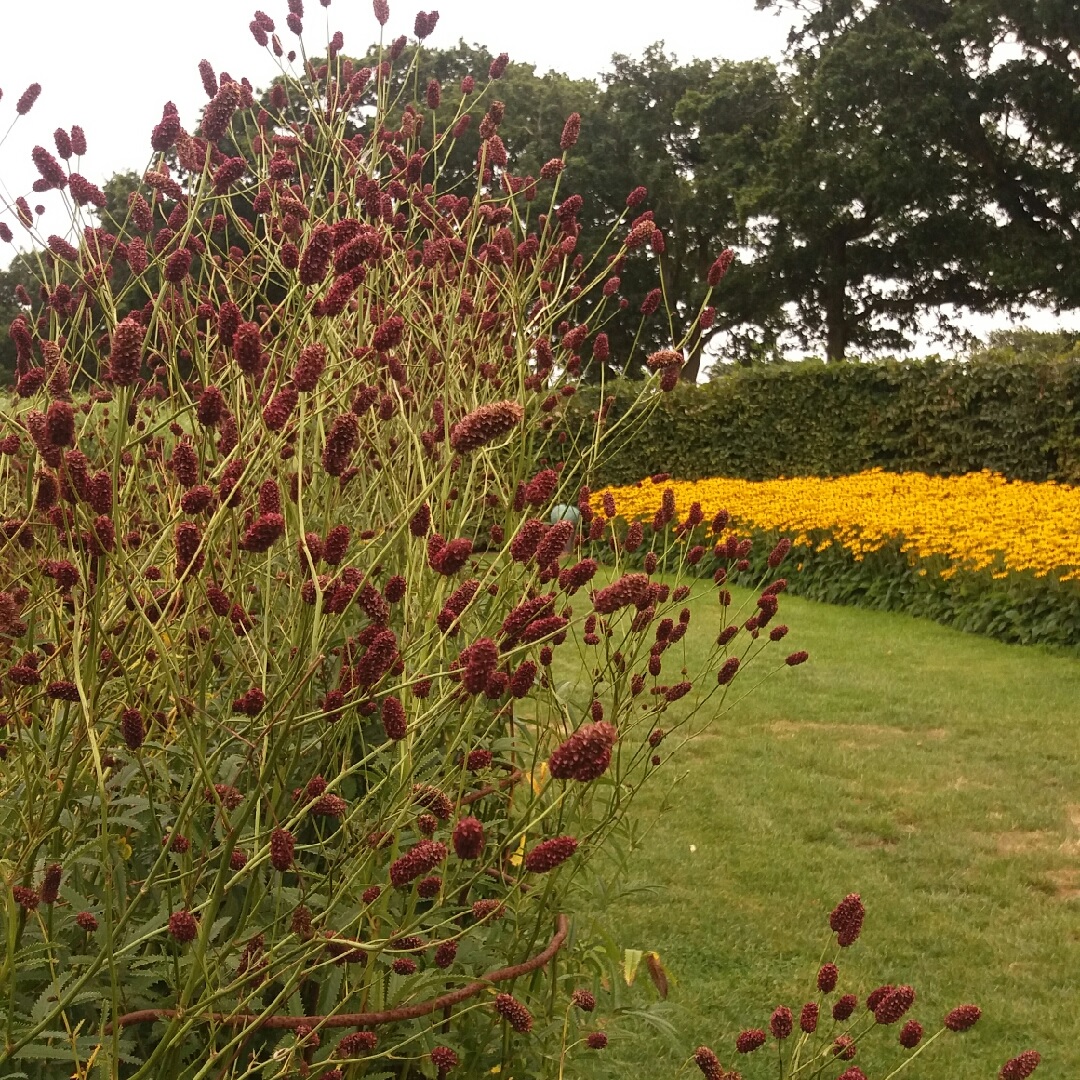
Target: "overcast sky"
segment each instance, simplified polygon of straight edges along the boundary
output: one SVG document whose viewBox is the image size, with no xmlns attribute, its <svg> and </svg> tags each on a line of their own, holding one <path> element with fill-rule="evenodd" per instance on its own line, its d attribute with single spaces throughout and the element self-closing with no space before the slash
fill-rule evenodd
<svg viewBox="0 0 1080 1080">
<path fill-rule="evenodd" d="M 85 176 L 98 183 L 121 169 L 143 170 L 150 157 L 150 132 L 167 100 L 177 104 L 183 125 L 192 131 L 205 98 L 196 66 L 201 58 L 238 79 L 246 75 L 257 88 L 266 86 L 275 73 L 274 61 L 254 41 L 247 28 L 257 1 L 277 23 L 287 50 L 296 40 L 284 25 L 286 0 L 23 0 L 0 0 L 5 45 L 0 63 L 0 139 L 14 114 L 15 100 L 32 81 L 42 84 L 42 94 L 30 113 L 18 121 L 0 146 L 0 202 L 28 193 L 36 173 L 29 156 L 35 143 L 53 150 L 52 131 L 78 124 L 85 129 L 89 150 L 80 167 Z M 520 0 L 422 0 L 441 13 L 430 45 L 449 46 L 461 38 L 545 70 L 554 69 L 580 78 L 604 71 L 613 52 L 637 55 L 658 39 L 680 58 L 715 57 L 739 60 L 781 56 L 791 17 L 755 11 L 754 0 L 580 0 L 524 3 Z M 346 53 L 361 54 L 378 32 L 370 0 L 333 0 L 327 9 L 316 0 L 305 0 L 305 38 L 312 53 L 320 53 L 330 33 L 343 32 Z M 389 37 L 411 32 L 417 4 L 390 0 Z M 41 232 L 66 231 L 59 195 L 52 192 L 29 200 L 46 206 Z M 1038 315 L 1039 327 L 1056 325 L 1052 317 Z M 15 226 L 12 213 L 2 212 L 0 218 Z M 0 266 L 9 261 L 0 250 Z"/>
</svg>

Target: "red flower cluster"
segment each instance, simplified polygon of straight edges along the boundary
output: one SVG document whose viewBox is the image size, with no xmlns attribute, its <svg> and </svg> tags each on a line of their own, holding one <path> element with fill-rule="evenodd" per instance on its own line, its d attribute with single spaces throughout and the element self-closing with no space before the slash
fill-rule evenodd
<svg viewBox="0 0 1080 1080">
<path fill-rule="evenodd" d="M 833 1019 L 839 1022 L 843 1022 L 850 1018 L 858 1004 L 858 998 L 853 994 L 845 994 L 835 1002 L 832 1011 Z"/>
<path fill-rule="evenodd" d="M 528 1009 L 510 994 L 504 992 L 496 995 L 494 1002 L 495 1009 L 509 1024 L 514 1031 L 523 1034 L 527 1033 L 532 1029 L 533 1019 Z"/>
<path fill-rule="evenodd" d="M 999 1071 L 999 1080 L 1026 1080 L 1035 1071 L 1041 1060 L 1041 1056 L 1036 1050 L 1028 1050 L 1005 1063 Z"/>
<path fill-rule="evenodd" d="M 472 452 L 510 433 L 522 422 L 524 415 L 523 407 L 515 401 L 506 400 L 482 405 L 468 414 L 450 428 L 450 444 L 457 453 Z"/>
<path fill-rule="evenodd" d="M 606 773 L 610 763 L 614 744 L 617 738 L 617 731 L 612 724 L 602 721 L 598 723 L 585 723 L 557 748 L 548 759 L 548 766 L 551 776 L 557 779 L 571 779 L 587 783 Z"/>
<path fill-rule="evenodd" d="M 432 1063 L 436 1068 L 440 1078 L 460 1064 L 460 1060 L 456 1052 L 448 1047 L 439 1045 L 433 1048 L 430 1055 Z"/>
<path fill-rule="evenodd" d="M 145 331 L 140 322 L 133 316 L 129 315 L 117 324 L 112 336 L 107 377 L 109 381 L 118 386 L 129 386 L 134 384 L 139 375 Z"/>
<path fill-rule="evenodd" d="M 531 873 L 547 873 L 571 857 L 577 849 L 578 843 L 575 837 L 565 835 L 547 839 L 539 843 L 524 856 L 524 868 Z"/>
<path fill-rule="evenodd" d="M 402 703 L 398 697 L 387 697 L 382 701 L 381 719 L 387 739 L 396 741 L 405 738 L 407 731 L 407 717 Z"/>
<path fill-rule="evenodd" d="M 649 593 L 649 578 L 644 574 L 633 573 L 624 575 L 610 585 L 593 593 L 592 598 L 594 610 L 600 614 L 611 614 L 627 606 L 641 604 L 647 600 Z"/>
<path fill-rule="evenodd" d="M 877 1023 L 884 1025 L 889 1025 L 897 1022 L 909 1010 L 915 999 L 915 992 L 913 988 L 905 985 L 891 989 L 871 1010 Z"/>
<path fill-rule="evenodd" d="M 12 886 L 12 895 L 18 905 L 25 911 L 35 911 L 39 904 L 41 899 L 38 893 L 32 889 L 19 885 Z"/>
<path fill-rule="evenodd" d="M 830 962 L 821 966 L 817 975 L 817 985 L 820 991 L 825 994 L 829 994 L 835 989 L 838 979 L 838 969 L 836 964 Z"/>
<path fill-rule="evenodd" d="M 462 650 L 457 660 L 462 670 L 462 685 L 468 693 L 477 694 L 484 692 L 491 677 L 496 671 L 499 657 L 498 648 L 491 638 L 481 638 L 476 642 Z"/>
<path fill-rule="evenodd" d="M 455 826 L 452 835 L 452 840 L 455 852 L 460 859 L 470 860 L 479 858 L 483 852 L 485 841 L 484 829 L 482 823 L 474 817 L 468 816 L 460 819 Z"/>
<path fill-rule="evenodd" d="M 836 907 L 831 913 L 829 920 L 830 929 L 838 934 L 838 944 L 842 947 L 848 947 L 859 937 L 865 915 L 865 909 L 858 894 L 848 894 Z"/>
<path fill-rule="evenodd" d="M 16 103 L 16 113 L 19 115 L 26 115 L 31 109 L 40 95 L 42 88 L 39 83 L 32 83 L 20 96 Z"/>
<path fill-rule="evenodd" d="M 694 1054 L 694 1061 L 707 1080 L 725 1080 L 726 1074 L 713 1050 L 703 1045 L 697 1048 Z"/>
<path fill-rule="evenodd" d="M 729 248 L 721 252 L 708 271 L 707 278 L 708 287 L 713 288 L 720 284 L 735 259 L 735 252 Z"/>
<path fill-rule="evenodd" d="M 264 553 L 285 533 L 285 519 L 281 513 L 264 513 L 244 532 L 239 545 L 242 550 L 253 553 Z"/>
<path fill-rule="evenodd" d="M 295 838 L 289 830 L 279 827 L 272 831 L 270 841 L 270 860 L 273 867 L 282 873 L 288 870 L 293 866 L 295 847 Z"/>
<path fill-rule="evenodd" d="M 339 1059 L 348 1058 L 358 1058 L 374 1050 L 377 1044 L 377 1034 L 372 1031 L 358 1031 L 345 1036 L 340 1040 L 335 1049 L 334 1056 Z"/>
<path fill-rule="evenodd" d="M 736 1048 L 739 1053 L 747 1054 L 757 1050 L 766 1042 L 766 1033 L 760 1029 L 748 1029 L 740 1033 L 736 1041 Z"/>
<path fill-rule="evenodd" d="M 198 923 L 195 916 L 189 910 L 181 910 L 171 914 L 168 923 L 168 930 L 172 937 L 181 944 L 188 943 L 195 939 L 198 933 Z"/>
<path fill-rule="evenodd" d="M 954 1032 L 962 1032 L 968 1030 L 976 1024 L 981 1016 L 981 1009 L 975 1004 L 963 1004 L 952 1009 L 944 1018 L 943 1022 L 945 1027 Z"/>
<path fill-rule="evenodd" d="M 391 864 L 389 873 L 391 882 L 395 887 L 401 887 L 429 872 L 446 859 L 447 847 L 441 842 L 424 839 L 420 841 Z"/>
<path fill-rule="evenodd" d="M 923 1034 L 923 1029 L 921 1024 L 915 1020 L 909 1020 L 904 1025 L 899 1034 L 898 1040 L 903 1047 L 910 1049 L 918 1045 L 922 1038 Z"/>
<path fill-rule="evenodd" d="M 852 1066 L 839 1076 L 837 1080 L 867 1080 L 865 1073 L 857 1066 Z"/>
<path fill-rule="evenodd" d="M 790 1008 L 786 1006 L 778 1006 L 771 1015 L 769 1023 L 771 1033 L 777 1039 L 784 1039 L 790 1036 L 793 1030 L 793 1015 Z"/>
</svg>

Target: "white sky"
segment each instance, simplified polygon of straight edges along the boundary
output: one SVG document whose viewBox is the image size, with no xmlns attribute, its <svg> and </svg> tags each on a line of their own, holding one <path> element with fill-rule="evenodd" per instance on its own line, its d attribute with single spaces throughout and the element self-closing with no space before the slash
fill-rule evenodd
<svg viewBox="0 0 1080 1080">
<path fill-rule="evenodd" d="M 238 79 L 246 75 L 257 88 L 265 86 L 276 71 L 273 60 L 254 41 L 247 27 L 257 3 L 277 22 L 286 51 L 297 41 L 285 26 L 286 0 L 6 0 L 0 0 L 5 45 L 0 62 L 0 140 L 14 114 L 15 102 L 29 83 L 39 82 L 44 90 L 30 113 L 17 122 L 0 146 L 0 200 L 5 203 L 20 194 L 47 207 L 40 224 L 43 232 L 64 231 L 64 213 L 56 192 L 34 197 L 29 188 L 37 174 L 29 158 L 35 143 L 53 150 L 52 131 L 79 123 L 86 131 L 88 151 L 80 170 L 95 183 L 124 168 L 143 169 L 150 158 L 149 134 L 167 100 L 177 104 L 183 124 L 191 130 L 206 99 L 196 67 L 201 58 Z M 638 55 L 658 39 L 680 58 L 719 57 L 738 60 L 781 55 L 791 18 L 754 10 L 754 0 L 576 0 L 566 3 L 483 0 L 422 0 L 423 9 L 438 8 L 441 18 L 428 44 L 448 47 L 461 38 L 536 65 L 541 72 L 554 68 L 576 77 L 591 77 L 604 70 L 613 52 Z M 317 55 L 332 32 L 343 31 L 346 53 L 359 54 L 378 34 L 370 0 L 336 0 L 326 9 L 316 0 L 305 0 L 305 37 Z M 418 4 L 390 0 L 389 37 L 411 32 Z M 1037 315 L 1039 327 L 1056 325 L 1051 315 Z M 22 234 L 9 212 L 0 216 Z"/>
</svg>

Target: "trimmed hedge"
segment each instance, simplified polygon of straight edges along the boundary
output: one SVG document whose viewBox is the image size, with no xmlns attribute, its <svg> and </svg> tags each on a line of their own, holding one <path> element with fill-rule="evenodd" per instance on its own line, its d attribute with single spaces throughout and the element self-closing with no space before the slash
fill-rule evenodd
<svg viewBox="0 0 1080 1080">
<path fill-rule="evenodd" d="M 754 480 L 797 475 L 844 475 L 870 468 L 948 475 L 989 469 L 1015 479 L 1080 483 L 1080 348 L 1057 356 L 1031 355 L 998 348 L 968 361 L 938 359 L 827 363 L 815 360 L 735 369 L 709 384 L 681 387 L 659 397 L 651 416 L 604 465 L 599 479 L 605 484 L 625 484 L 662 471 L 684 480 L 724 475 Z M 616 418 L 631 404 L 641 384 L 615 384 L 606 391 L 615 397 L 609 416 Z M 567 417 L 571 428 L 597 406 L 597 391 L 580 394 Z"/>
</svg>

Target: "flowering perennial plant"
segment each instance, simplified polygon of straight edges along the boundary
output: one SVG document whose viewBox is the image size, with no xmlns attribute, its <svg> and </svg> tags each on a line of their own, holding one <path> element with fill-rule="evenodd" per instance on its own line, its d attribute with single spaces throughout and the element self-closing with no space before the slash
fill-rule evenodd
<svg viewBox="0 0 1080 1080">
<path fill-rule="evenodd" d="M 988 472 L 949 477 L 873 470 L 849 476 L 832 478 L 800 477 L 761 481 L 720 478 L 687 482 L 671 481 L 659 488 L 649 484 L 610 489 L 620 515 L 628 519 L 653 517 L 664 486 L 671 486 L 679 506 L 698 502 L 708 518 L 723 507 L 731 512 L 734 529 L 775 531 L 791 535 L 793 547 L 814 550 L 838 543 L 860 559 L 896 540 L 914 562 L 925 559 L 945 560 L 938 573 L 945 578 L 964 571 L 990 570 L 996 578 L 1025 573 L 1067 581 L 1080 580 L 1080 561 L 1073 538 L 1080 532 L 1080 489 L 1061 484 L 1016 481 Z"/>
<path fill-rule="evenodd" d="M 924 1039 L 924 1026 L 915 1018 L 900 1022 L 917 1003 L 918 996 L 913 986 L 880 985 L 863 998 L 845 991 L 841 966 L 833 959 L 821 965 L 807 990 L 812 999 L 801 1006 L 797 1033 L 792 1009 L 785 1005 L 776 1006 L 765 1028 L 747 1028 L 736 1036 L 727 1055 L 729 1062 L 740 1058 L 740 1066 L 748 1075 L 779 1076 L 781 1080 L 794 1080 L 798 1077 L 827 1077 L 831 1080 L 867 1080 L 868 1075 L 889 1080 L 907 1072 L 908 1068 L 932 1043 L 948 1033 L 963 1033 L 976 1026 L 982 1011 L 974 1004 L 960 1004 L 947 1013 L 930 1036 Z M 848 894 L 832 911 L 828 924 L 835 937 L 830 944 L 836 959 L 860 937 L 865 911 L 859 894 Z M 724 1055 L 707 1046 L 699 1046 L 691 1059 L 707 1080 L 742 1080 L 742 1072 L 725 1069 L 720 1060 Z M 1037 1051 L 1029 1050 L 1002 1065 L 999 1080 L 1013 1080 L 1030 1075 L 1041 1060 Z M 882 1059 L 868 1074 L 861 1064 L 845 1068 L 841 1063 L 856 1057 Z M 882 1035 L 895 1044 L 891 1049 L 878 1048 Z M 763 1058 L 760 1073 L 751 1072 L 755 1058 Z M 770 1044 L 773 1052 L 756 1053 Z M 828 1016 L 832 1023 L 819 1022 Z"/>
<path fill-rule="evenodd" d="M 41 314 L 26 306 L 8 329 L 18 351 L 17 383 L 0 432 L 0 855 L 3 1075 L 205 1078 L 383 1075 L 555 1075 L 607 1046 L 615 1027 L 588 934 L 570 935 L 574 912 L 589 905 L 583 868 L 612 841 L 634 791 L 677 748 L 697 705 L 718 714 L 735 645 L 709 626 L 706 669 L 684 672 L 677 643 L 689 630 L 688 585 L 616 565 L 609 580 L 580 546 L 611 534 L 583 484 L 618 428 L 600 409 L 582 440 L 559 439 L 562 411 L 621 308 L 611 275 L 576 251 L 580 208 L 566 156 L 589 133 L 571 116 L 539 178 L 515 176 L 498 134 L 506 55 L 452 87 L 420 77 L 421 50 L 402 36 L 354 63 L 335 32 L 322 61 L 296 57 L 305 4 L 290 0 L 284 22 L 257 11 L 250 33 L 281 69 L 268 93 L 199 64 L 208 104 L 193 132 L 170 103 L 148 137 L 154 158 L 118 215 L 98 219 L 95 191 L 39 146 L 40 187 L 72 213 L 69 236 L 40 237 L 22 200 L 11 211 L 40 242 Z M 483 141 L 470 180 L 448 180 L 442 166 L 475 114 Z M 651 218 L 613 224 L 624 258 L 650 259 Z M 653 358 L 644 398 L 674 385 L 686 341 Z M 584 700 L 566 700 L 552 668 L 563 657 L 580 668 Z M 587 533 L 549 519 L 565 503 L 578 505 Z M 452 123 L 437 124 L 433 109 L 458 101 Z M 432 11 L 414 21 L 417 39 L 436 28 Z"/>
<path fill-rule="evenodd" d="M 1074 539 L 1080 529 L 1080 489 L 1051 482 L 1010 481 L 990 471 L 947 477 L 875 470 L 835 478 L 799 477 L 754 481 L 720 477 L 696 481 L 676 481 L 664 476 L 598 492 L 593 503 L 599 512 L 605 503 L 628 523 L 626 547 L 638 546 L 630 531 L 666 515 L 664 498 L 681 508 L 698 505 L 707 520 L 720 511 L 729 512 L 728 543 L 754 539 L 756 548 L 782 559 L 793 590 L 813 598 L 899 608 L 1012 641 L 1070 644 L 1080 643 L 1080 561 Z M 697 543 L 716 543 L 700 530 L 681 533 L 685 549 L 678 557 L 703 572 L 712 566 Z M 789 537 L 790 553 L 774 551 L 777 539 Z M 751 560 L 754 571 L 764 567 L 760 560 Z"/>
</svg>

